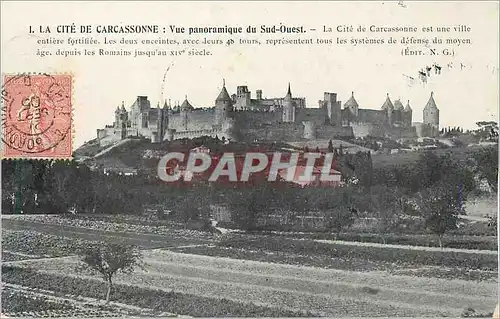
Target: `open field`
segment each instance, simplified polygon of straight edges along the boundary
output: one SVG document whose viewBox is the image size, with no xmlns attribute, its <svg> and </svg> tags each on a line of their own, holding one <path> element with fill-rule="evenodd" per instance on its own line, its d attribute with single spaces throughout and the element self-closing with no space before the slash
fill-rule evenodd
<svg viewBox="0 0 500 319">
<path fill-rule="evenodd" d="M 120 302 L 111 304 L 142 315 L 161 314 L 161 316 L 182 314 L 192 316 L 210 317 L 215 316 L 270 316 L 274 317 L 281 316 L 293 317 L 302 316 L 312 316 L 306 312 L 287 310 L 276 307 L 268 307 L 247 302 L 243 303 L 226 299 L 214 298 L 210 296 L 205 297 L 198 294 L 188 294 L 172 290 L 160 289 L 154 286 L 141 284 L 135 285 L 125 284 L 121 281 L 116 281 L 114 287 L 112 298 Z M 104 304 L 98 299 L 103 298 L 106 284 L 93 276 L 75 276 L 73 267 L 68 268 L 65 275 L 43 270 L 34 271 L 28 268 L 5 265 L 3 269 L 3 280 L 9 284 L 16 282 L 18 286 L 25 290 L 43 291 L 66 299 L 71 298 L 73 303 L 79 300 L 94 300 L 93 304 Z M 49 262 L 61 262 L 61 259 L 56 259 Z M 40 260 L 36 262 L 44 262 Z"/>
<path fill-rule="evenodd" d="M 91 228 L 83 226 L 73 226 L 44 223 L 22 220 L 2 219 L 2 227 L 12 231 L 16 231 L 21 234 L 28 233 L 33 230 L 39 233 L 61 237 L 63 242 L 68 240 L 75 239 L 86 241 L 95 241 L 104 240 L 119 242 L 124 241 L 129 244 L 138 246 L 144 248 L 154 248 L 176 246 L 200 244 L 211 242 L 211 234 L 193 231 L 186 231 L 173 229 L 162 234 L 157 234 L 145 231 L 139 232 L 135 227 L 127 228 L 123 228 L 116 230 L 100 229 L 99 227 Z M 45 246 L 51 246 L 50 244 Z"/>
<path fill-rule="evenodd" d="M 73 296 L 61 296 L 51 291 L 32 288 L 11 284 L 4 284 L 2 291 L 2 313 L 9 317 L 30 317 L 43 318 L 66 317 L 76 316 L 81 317 L 117 317 L 130 316 L 142 314 L 149 314 L 153 315 L 156 314 L 148 309 L 143 309 L 113 302 L 108 305 L 103 305 L 96 299 Z"/>
<path fill-rule="evenodd" d="M 497 271 L 493 269 L 473 269 L 461 266 L 451 266 L 433 265 L 425 264 L 416 259 L 411 263 L 397 262 L 382 259 L 376 260 L 372 260 L 364 258 L 358 258 L 350 256 L 334 257 L 322 254 L 305 253 L 305 254 L 264 250 L 263 249 L 257 250 L 216 246 L 197 246 L 193 247 L 171 248 L 172 251 L 198 255 L 275 263 L 289 265 L 300 265 L 325 269 L 331 269 L 363 272 L 376 271 L 384 271 L 390 274 L 399 274 L 430 278 L 447 279 L 457 279 L 471 281 L 486 281 L 495 282 L 498 277 Z"/>
<path fill-rule="evenodd" d="M 383 239 L 381 234 L 373 233 L 346 232 L 338 234 L 313 232 L 263 232 L 252 232 L 252 234 L 279 238 L 298 239 L 323 240 L 337 240 L 353 242 L 372 243 L 383 243 L 384 239 L 386 244 L 395 245 L 419 246 L 439 248 L 439 242 L 436 236 L 425 234 L 383 234 Z M 498 247 L 497 236 L 491 236 L 451 235 L 445 235 L 442 241 L 443 247 L 450 248 L 478 250 L 488 250 L 497 251 Z"/>
<path fill-rule="evenodd" d="M 480 283 L 457 280 L 445 280 L 389 275 L 383 272 L 374 271 L 366 273 L 347 271 L 329 270 L 300 266 L 294 266 L 173 253 L 161 250 L 147 251 L 145 261 L 147 265 L 145 270 L 137 271 L 132 275 L 120 276 L 116 279 L 119 284 L 167 292 L 172 291 L 209 298 L 227 299 L 235 302 L 246 303 L 250 302 L 257 305 L 279 308 L 290 311 L 308 311 L 321 316 L 357 316 L 369 314 L 376 316 L 459 316 L 465 308 L 470 307 L 482 312 L 487 312 L 495 306 L 496 283 Z M 75 257 L 64 258 L 36 260 L 14 263 L 18 266 L 35 268 L 39 274 L 47 275 L 30 282 L 23 275 L 22 285 L 33 286 L 43 285 L 53 282 L 52 289 L 63 285 L 65 278 L 72 279 L 77 278 L 94 282 L 96 277 L 85 274 L 73 274 L 76 263 Z M 6 271 L 6 280 L 13 280 Z"/>
<path fill-rule="evenodd" d="M 89 243 L 104 240 L 135 244 L 143 249 L 145 269 L 137 270 L 131 275 L 117 275 L 110 307 L 124 314 L 167 314 L 210 317 L 233 316 L 262 317 L 373 316 L 461 316 L 468 307 L 480 314 L 491 314 L 497 301 L 497 253 L 493 251 L 468 251 L 464 249 L 431 249 L 424 247 L 397 247 L 389 245 L 349 242 L 322 242 L 308 238 L 296 239 L 288 237 L 238 234 L 233 237 L 217 238 L 210 234 L 181 228 L 174 225 L 149 225 L 137 223 L 72 221 L 74 226 L 70 226 L 61 218 L 45 218 L 36 220 L 2 219 L 2 241 L 3 257 L 2 282 L 9 285 L 2 290 L 8 302 L 5 313 L 19 313 L 19 304 L 37 304 L 49 314 L 64 313 L 68 315 L 79 313 L 106 315 L 111 310 L 100 305 L 105 293 L 105 283 L 93 274 L 76 271 L 78 250 Z"/>
<path fill-rule="evenodd" d="M 76 216 L 72 215 L 63 216 L 55 215 L 3 215 L 2 220 L 6 228 L 19 230 L 36 228 L 45 229 L 49 232 L 55 234 L 56 229 L 61 234 L 61 230 L 71 235 L 73 228 L 86 229 L 93 231 L 104 231 L 114 233 L 114 237 L 125 237 L 132 232 L 134 236 L 139 234 L 144 235 L 145 240 L 153 243 L 158 239 L 163 240 L 174 235 L 176 244 L 183 240 L 186 244 L 209 243 L 213 242 L 213 236 L 208 233 L 195 230 L 186 229 L 184 225 L 168 220 L 151 219 L 132 215 L 80 215 Z M 286 238 L 327 240 L 336 239 L 346 241 L 380 243 L 384 240 L 388 244 L 418 246 L 440 247 L 437 237 L 427 234 L 383 234 L 373 233 L 375 225 L 360 225 L 351 230 L 338 234 L 319 232 L 294 232 L 260 231 L 251 232 L 255 235 L 260 235 Z M 487 229 L 487 222 L 466 221 L 463 226 L 454 232 L 443 236 L 442 241 L 444 247 L 466 249 L 492 250 L 497 251 L 498 245 L 497 237 L 485 234 L 496 234 L 491 229 Z M 156 239 L 153 235 L 160 235 Z"/>
</svg>

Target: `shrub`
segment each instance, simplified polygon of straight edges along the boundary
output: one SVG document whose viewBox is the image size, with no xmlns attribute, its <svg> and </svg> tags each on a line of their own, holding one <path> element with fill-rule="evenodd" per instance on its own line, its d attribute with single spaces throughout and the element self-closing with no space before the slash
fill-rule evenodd
<svg viewBox="0 0 500 319">
<path fill-rule="evenodd" d="M 110 299 L 110 295 L 113 287 L 113 277 L 119 272 L 127 273 L 129 274 L 133 272 L 135 267 L 142 266 L 142 254 L 136 247 L 123 244 L 108 243 L 104 243 L 100 245 L 91 245 L 83 251 L 81 268 L 89 269 L 100 275 L 105 281 L 107 285 L 106 299 L 106 303 L 108 303 Z"/>
</svg>

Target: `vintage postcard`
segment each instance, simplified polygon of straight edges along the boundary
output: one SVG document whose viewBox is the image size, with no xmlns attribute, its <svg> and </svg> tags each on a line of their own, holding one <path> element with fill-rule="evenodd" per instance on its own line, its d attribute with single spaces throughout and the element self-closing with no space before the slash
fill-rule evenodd
<svg viewBox="0 0 500 319">
<path fill-rule="evenodd" d="M 498 245 L 499 5 L 497 1 L 196 1 L 1 1 L 1 256 L 1 318 L 90 317 L 400 317 L 498 318 Z"/>
</svg>

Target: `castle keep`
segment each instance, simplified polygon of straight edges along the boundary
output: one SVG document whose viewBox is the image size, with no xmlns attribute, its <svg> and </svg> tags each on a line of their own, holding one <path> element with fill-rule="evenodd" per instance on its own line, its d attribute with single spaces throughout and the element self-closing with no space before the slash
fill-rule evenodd
<svg viewBox="0 0 500 319">
<path fill-rule="evenodd" d="M 318 101 L 318 108 L 307 108 L 305 98 L 293 97 L 290 83 L 284 97 L 262 98 L 262 90 L 257 90 L 253 99 L 247 86 L 238 86 L 235 94 L 229 94 L 224 83 L 213 107 L 205 108 L 195 108 L 186 97 L 182 104 L 171 105 L 165 101 L 162 106 L 151 107 L 151 103 L 146 96 L 138 96 L 127 112 L 123 102 L 115 111 L 115 120 L 113 124 L 97 130 L 97 136 L 101 147 L 129 137 L 145 137 L 154 142 L 208 136 L 223 138 L 235 141 L 278 141 L 289 142 L 307 140 L 365 137 L 411 138 L 429 136 L 436 136 L 439 130 L 439 112 L 432 93 L 423 111 L 423 123 L 412 123 L 412 109 L 408 100 L 405 107 L 399 99 L 392 102 L 388 93 L 380 109 L 360 108 L 353 91 L 349 98 L 343 105 L 337 98 L 337 93 L 324 92 L 323 100 Z"/>
</svg>

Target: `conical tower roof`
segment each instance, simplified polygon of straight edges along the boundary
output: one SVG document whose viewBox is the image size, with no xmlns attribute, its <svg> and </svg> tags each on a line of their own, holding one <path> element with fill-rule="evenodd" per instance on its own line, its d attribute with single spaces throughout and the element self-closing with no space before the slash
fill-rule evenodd
<svg viewBox="0 0 500 319">
<path fill-rule="evenodd" d="M 122 112 L 126 112 L 126 110 L 124 106 L 124 101 L 122 101 L 121 110 Z"/>
<path fill-rule="evenodd" d="M 434 93 L 432 91 L 429 99 L 425 107 L 425 109 L 429 109 L 432 108 L 437 109 L 437 107 L 434 99 L 433 96 Z"/>
<path fill-rule="evenodd" d="M 352 92 L 352 94 L 348 101 L 345 102 L 344 105 L 345 108 L 356 107 L 358 107 L 359 106 L 355 98 L 354 97 L 354 92 Z"/>
<path fill-rule="evenodd" d="M 221 91 L 216 100 L 216 102 L 219 101 L 231 101 L 231 98 L 227 91 L 226 87 L 225 86 L 225 80 L 223 80 L 223 87 Z"/>
<path fill-rule="evenodd" d="M 413 110 L 411 108 L 410 105 L 409 100 L 408 99 L 407 104 L 404 110 L 404 111 L 408 112 Z"/>
<path fill-rule="evenodd" d="M 394 109 L 394 106 L 391 101 L 389 97 L 389 95 L 387 92 L 387 97 L 385 102 L 384 103 L 381 108 L 382 110 L 393 109 Z"/>
<path fill-rule="evenodd" d="M 180 108 L 183 110 L 193 109 L 193 107 L 189 102 L 187 98 L 187 97 L 186 95 L 185 99 L 182 104 Z"/>
<path fill-rule="evenodd" d="M 403 110 L 404 108 L 404 107 L 401 101 L 399 100 L 401 99 L 397 99 L 394 103 L 394 110 Z"/>
<path fill-rule="evenodd" d="M 285 97 L 288 98 L 292 99 L 290 98 L 292 98 L 291 87 L 289 82 L 288 84 L 288 88 L 287 93 Z"/>
<path fill-rule="evenodd" d="M 289 82 L 287 93 L 283 100 L 283 107 L 287 108 L 292 107 L 293 107 L 294 104 L 291 91 L 290 84 Z"/>
</svg>

